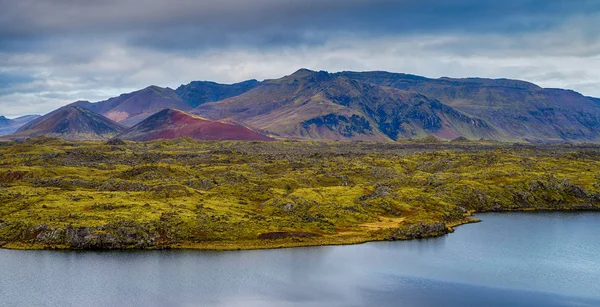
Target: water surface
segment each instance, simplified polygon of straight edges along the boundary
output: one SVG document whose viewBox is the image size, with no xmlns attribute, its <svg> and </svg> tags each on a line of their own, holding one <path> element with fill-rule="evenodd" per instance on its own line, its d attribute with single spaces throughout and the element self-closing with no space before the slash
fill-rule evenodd
<svg viewBox="0 0 600 307">
<path fill-rule="evenodd" d="M 483 223 L 460 226 L 455 233 L 439 238 L 401 242 L 377 242 L 359 245 L 228 252 L 182 251 L 109 252 L 73 252 L 0 250 L 0 306 L 324 306 L 463 306 L 467 305 L 504 306 L 600 306 L 600 213 L 506 213 L 479 215 Z"/>
</svg>

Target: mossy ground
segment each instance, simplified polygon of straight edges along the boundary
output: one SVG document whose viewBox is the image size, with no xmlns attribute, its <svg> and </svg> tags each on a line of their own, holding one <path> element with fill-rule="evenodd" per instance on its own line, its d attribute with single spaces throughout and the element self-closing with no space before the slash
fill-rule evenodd
<svg viewBox="0 0 600 307">
<path fill-rule="evenodd" d="M 466 217 L 473 212 L 521 210 L 592 210 L 600 208 L 600 147 L 593 145 L 519 145 L 492 143 L 366 143 L 308 142 L 200 142 L 184 139 L 115 145 L 98 142 L 67 142 L 54 139 L 38 138 L 19 143 L 0 143 L 0 244 L 10 248 L 172 248 L 239 249 L 358 243 L 372 240 L 403 239 L 441 234 L 438 227 L 426 227 L 440 222 L 447 227 L 470 221 Z M 269 237 L 270 233 L 290 233 L 289 237 L 281 234 Z M 90 231 L 76 232 L 72 229 L 85 229 Z"/>
</svg>

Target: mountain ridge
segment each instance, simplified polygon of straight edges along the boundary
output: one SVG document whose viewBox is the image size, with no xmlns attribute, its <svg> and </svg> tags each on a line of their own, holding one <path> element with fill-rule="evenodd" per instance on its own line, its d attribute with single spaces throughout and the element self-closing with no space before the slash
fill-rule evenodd
<svg viewBox="0 0 600 307">
<path fill-rule="evenodd" d="M 322 71 L 316 72 L 305 69 L 301 69 L 293 74 L 277 79 L 266 80 L 253 89 L 241 95 L 221 101 L 203 104 L 190 112 L 214 119 L 230 118 L 241 121 L 262 130 L 271 131 L 280 136 L 302 139 L 383 141 L 418 138 L 431 134 L 447 138 L 453 138 L 465 134 L 473 138 L 494 137 L 498 134 L 493 128 L 477 118 L 471 117 L 418 93 L 377 86 Z M 478 126 L 482 129 L 471 129 L 470 125 Z"/>
<path fill-rule="evenodd" d="M 258 81 L 254 79 L 232 84 L 221 84 L 209 81 L 192 81 L 175 89 L 153 86 L 98 102 L 78 101 L 70 105 L 79 106 L 130 127 L 165 109 L 175 109 L 199 115 L 209 119 L 283 138 L 307 140 L 374 141 L 391 141 L 423 138 L 431 135 L 448 140 L 460 137 L 475 140 L 483 138 L 491 140 L 515 142 L 600 142 L 600 98 L 587 97 L 573 90 L 543 88 L 530 82 L 503 78 L 496 79 L 480 78 L 454 78 L 444 77 L 435 79 L 409 74 L 380 71 L 355 72 L 347 71 L 333 73 L 303 69 L 281 78 Z"/>
</svg>

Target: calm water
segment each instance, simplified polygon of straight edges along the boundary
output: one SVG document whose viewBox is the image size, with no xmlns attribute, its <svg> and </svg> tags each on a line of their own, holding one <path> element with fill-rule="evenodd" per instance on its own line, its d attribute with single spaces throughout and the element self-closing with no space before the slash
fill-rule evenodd
<svg viewBox="0 0 600 307">
<path fill-rule="evenodd" d="M 171 251 L 143 252 L 65 252 L 0 250 L 0 306 L 478 306 L 600 306 L 600 213 L 519 213 L 515 214 L 488 214 L 478 216 L 485 222 L 458 227 L 455 233 L 441 238 L 406 242 L 383 242 L 349 246 L 284 249 L 279 250 L 229 252 Z"/>
</svg>

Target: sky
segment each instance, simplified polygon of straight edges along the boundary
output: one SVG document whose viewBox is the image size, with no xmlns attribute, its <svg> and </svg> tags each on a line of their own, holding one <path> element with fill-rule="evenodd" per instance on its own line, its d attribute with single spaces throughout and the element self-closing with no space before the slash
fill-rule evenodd
<svg viewBox="0 0 600 307">
<path fill-rule="evenodd" d="M 589 96 L 600 97 L 600 0 L 227 0 L 0 0 L 0 115 L 12 117 L 28 114 L 43 114 L 76 100 L 97 101 L 153 85 L 175 88 L 194 80 L 208 80 L 223 83 L 232 83 L 250 79 L 271 79 L 288 75 L 301 68 L 334 72 L 347 70 L 358 71 L 379 70 L 408 73 L 430 77 L 481 77 L 522 79 L 546 87 L 570 88 Z"/>
</svg>

